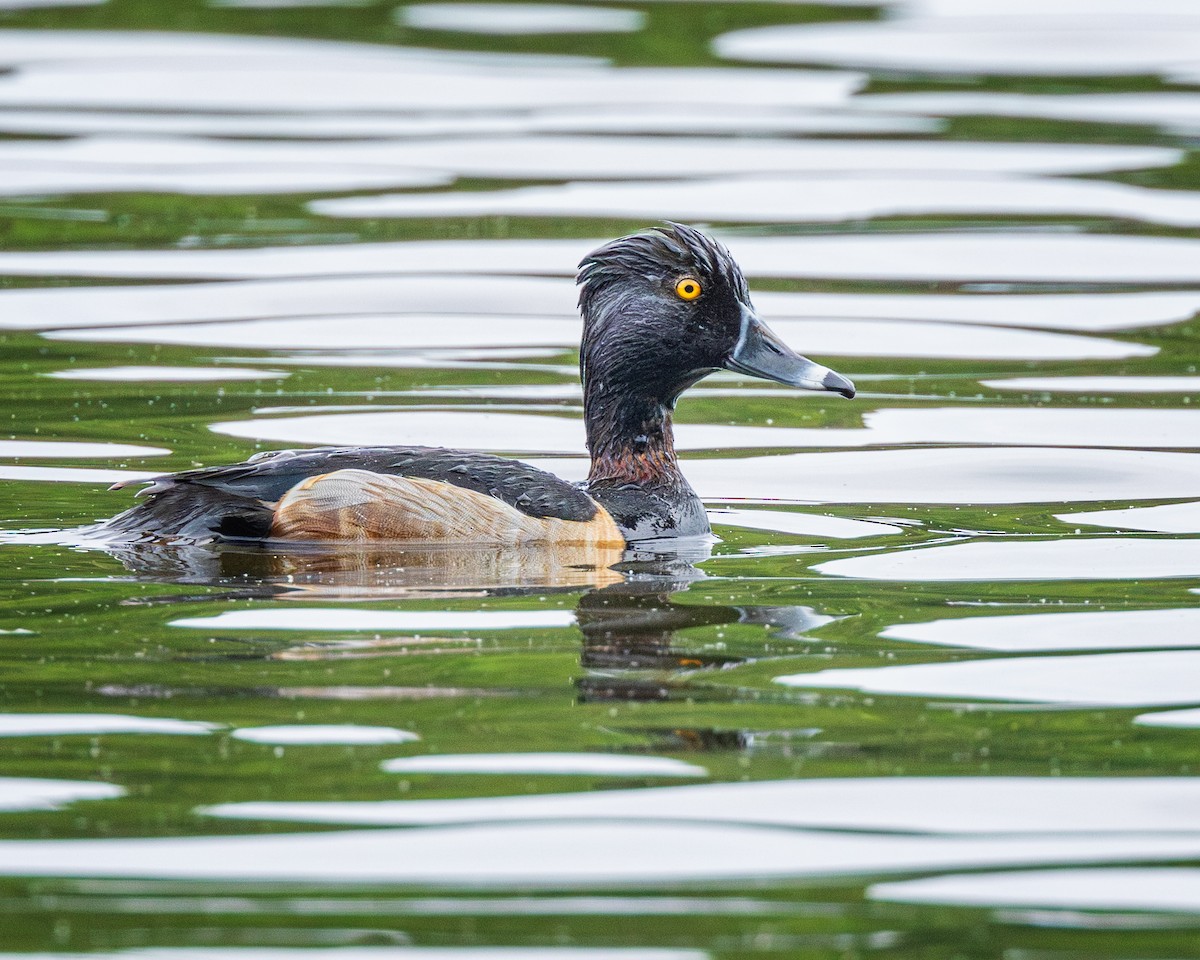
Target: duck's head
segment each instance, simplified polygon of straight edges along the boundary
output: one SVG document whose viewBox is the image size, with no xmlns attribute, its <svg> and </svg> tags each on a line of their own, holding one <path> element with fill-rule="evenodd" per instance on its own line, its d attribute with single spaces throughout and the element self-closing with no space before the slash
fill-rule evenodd
<svg viewBox="0 0 1200 960">
<path fill-rule="evenodd" d="M 690 226 L 669 223 L 650 232 L 616 239 L 593 251 L 579 264 L 580 307 L 584 320 L 581 365 L 587 393 L 618 391 L 656 400 L 669 409 L 684 390 L 717 369 L 726 369 L 808 390 L 829 391 L 853 398 L 856 389 L 849 379 L 794 352 L 759 319 L 751 303 L 745 276 L 723 245 Z"/>
</svg>

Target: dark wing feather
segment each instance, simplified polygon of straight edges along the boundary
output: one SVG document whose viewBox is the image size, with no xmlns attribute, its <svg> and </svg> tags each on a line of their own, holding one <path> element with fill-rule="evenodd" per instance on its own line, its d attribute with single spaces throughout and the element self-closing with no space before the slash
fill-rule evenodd
<svg viewBox="0 0 1200 960">
<path fill-rule="evenodd" d="M 195 470 L 154 478 L 140 494 L 146 501 L 104 523 L 102 530 L 123 536 L 252 539 L 268 537 L 276 503 L 290 488 L 308 478 L 342 469 L 354 469 L 440 481 L 494 497 L 530 516 L 585 522 L 595 517 L 596 505 L 584 491 L 553 475 L 520 462 L 486 454 L 440 448 L 395 446 L 273 451 L 260 454 L 243 463 Z"/>
</svg>

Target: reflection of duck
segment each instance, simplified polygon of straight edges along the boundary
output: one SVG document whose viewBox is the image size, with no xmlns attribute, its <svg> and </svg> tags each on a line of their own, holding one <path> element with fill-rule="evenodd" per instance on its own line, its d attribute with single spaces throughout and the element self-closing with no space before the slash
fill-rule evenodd
<svg viewBox="0 0 1200 960">
<path fill-rule="evenodd" d="M 622 581 L 622 574 L 611 568 L 624 558 L 625 548 L 615 545 L 572 543 L 493 546 L 486 550 L 463 544 L 291 544 L 284 551 L 253 543 L 198 544 L 182 541 L 146 548 L 146 543 L 84 541 L 79 546 L 101 546 L 141 580 L 160 583 L 205 585 L 227 589 L 226 598 L 296 600 L 368 600 L 394 598 L 462 598 L 554 593 L 601 587 Z M 213 594 L 155 597 L 153 603 L 213 600 Z"/>
<path fill-rule="evenodd" d="M 460 542 L 486 544 L 550 542 L 624 545 L 628 540 L 703 535 L 710 531 L 703 506 L 680 472 L 673 445 L 672 410 L 682 391 L 722 367 L 808 389 L 855 394 L 850 380 L 791 351 L 755 316 L 743 274 L 723 246 L 690 227 L 672 224 L 650 233 L 613 240 L 583 259 L 579 276 L 584 327 L 581 354 L 585 421 L 592 468 L 583 489 L 525 464 L 472 452 L 420 447 L 334 448 L 263 453 L 242 464 L 196 470 L 158 478 L 143 492 L 147 501 L 106 522 L 104 534 L 129 539 Z"/>
<path fill-rule="evenodd" d="M 648 562 L 623 564 L 627 578 L 582 594 L 576 607 L 576 620 L 583 637 L 581 664 L 589 672 L 576 683 L 582 700 L 668 700 L 684 688 L 688 697 L 721 695 L 720 691 L 685 686 L 670 673 L 719 668 L 744 662 L 744 655 L 723 649 L 709 649 L 680 635 L 681 630 L 732 624 L 759 624 L 770 629 L 772 638 L 793 639 L 834 619 L 809 608 L 796 606 L 740 606 L 691 602 L 677 603 L 673 600 L 704 574 L 686 564 L 662 555 Z"/>
</svg>

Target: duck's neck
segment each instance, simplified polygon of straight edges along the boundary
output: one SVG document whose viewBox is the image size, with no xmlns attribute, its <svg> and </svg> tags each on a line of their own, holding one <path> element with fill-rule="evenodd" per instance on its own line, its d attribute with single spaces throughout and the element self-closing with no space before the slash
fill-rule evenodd
<svg viewBox="0 0 1200 960">
<path fill-rule="evenodd" d="M 591 466 L 586 489 L 608 511 L 629 542 L 704 535 L 710 533 L 704 506 L 681 473 L 673 445 L 671 405 L 640 396 L 624 385 L 598 383 L 590 378 L 585 381 L 585 417 Z"/>
<path fill-rule="evenodd" d="M 637 395 L 628 384 L 608 382 L 589 376 L 585 380 L 584 413 L 591 464 L 588 485 L 634 485 L 649 488 L 678 486 L 683 480 L 674 448 L 671 407 L 660 400 Z"/>
</svg>

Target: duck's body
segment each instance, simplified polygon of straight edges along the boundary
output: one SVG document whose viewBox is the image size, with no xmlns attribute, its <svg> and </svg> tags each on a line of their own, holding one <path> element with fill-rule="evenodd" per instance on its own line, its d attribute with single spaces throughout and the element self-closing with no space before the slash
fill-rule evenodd
<svg viewBox="0 0 1200 960">
<path fill-rule="evenodd" d="M 105 523 L 113 533 L 193 540 L 394 541 L 517 544 L 536 542 L 623 543 L 625 539 L 609 514 L 581 489 L 553 475 L 517 461 L 474 452 L 426 447 L 361 447 L 274 451 L 260 454 L 243 463 L 195 470 L 156 478 L 142 493 L 149 500 Z"/>
<path fill-rule="evenodd" d="M 523 463 L 474 452 L 424 447 L 329 448 L 263 453 L 241 464 L 195 470 L 156 478 L 140 494 L 146 501 L 103 524 L 106 534 L 124 539 L 263 540 L 338 542 L 427 542 L 508 545 L 535 543 L 621 544 L 639 540 L 703 535 L 710 532 L 704 508 L 680 471 L 673 445 L 671 415 L 679 393 L 716 369 L 727 368 L 805 388 L 853 394 L 851 381 L 792 352 L 755 316 L 742 273 L 723 246 L 691 228 L 673 224 L 654 233 L 620 238 L 584 258 L 579 277 L 584 328 L 580 362 L 591 473 L 582 488 Z"/>
</svg>

